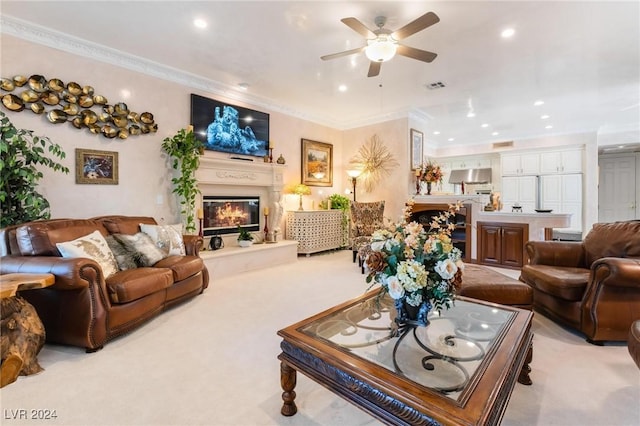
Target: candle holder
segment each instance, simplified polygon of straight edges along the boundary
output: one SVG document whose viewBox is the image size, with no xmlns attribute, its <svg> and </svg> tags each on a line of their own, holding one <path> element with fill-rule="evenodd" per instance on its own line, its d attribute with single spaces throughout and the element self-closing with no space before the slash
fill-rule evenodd
<svg viewBox="0 0 640 426">
<path fill-rule="evenodd" d="M 199 237 L 203 237 L 203 218 L 199 218 L 199 231 L 198 235 Z"/>
<path fill-rule="evenodd" d="M 420 178 L 418 177 L 416 177 L 416 195 L 420 195 Z"/>
<path fill-rule="evenodd" d="M 264 216 L 265 220 L 264 233 L 264 240 L 265 242 L 269 241 L 268 235 L 269 231 L 268 224 L 268 214 L 265 214 Z"/>
<path fill-rule="evenodd" d="M 272 163 L 273 163 L 273 148 L 269 148 L 269 162 Z"/>
</svg>

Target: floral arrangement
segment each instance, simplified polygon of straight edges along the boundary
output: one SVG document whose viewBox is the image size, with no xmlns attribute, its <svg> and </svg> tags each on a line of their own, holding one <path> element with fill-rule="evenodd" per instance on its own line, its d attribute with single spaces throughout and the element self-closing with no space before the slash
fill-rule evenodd
<svg viewBox="0 0 640 426">
<path fill-rule="evenodd" d="M 440 165 L 434 163 L 430 160 L 426 161 L 428 162 L 422 164 L 421 167 L 416 170 L 416 175 L 420 181 L 426 182 L 437 183 L 441 183 L 444 176 L 443 172 Z"/>
<path fill-rule="evenodd" d="M 403 213 L 403 219 L 398 223 L 391 224 L 385 229 L 376 230 L 372 235 L 371 252 L 366 261 L 369 271 L 366 281 L 372 285 L 379 284 L 381 288 L 380 297 L 387 293 L 394 299 L 397 312 L 397 322 L 415 321 L 420 325 L 427 325 L 427 314 L 433 309 L 439 311 L 452 305 L 456 291 L 460 284 L 464 267 L 461 251 L 453 246 L 450 235 L 456 225 L 449 220 L 460 208 L 460 204 L 451 205 L 448 210 L 433 218 L 427 229 L 423 225 L 416 222 L 409 222 L 414 201 L 410 199 Z"/>
</svg>

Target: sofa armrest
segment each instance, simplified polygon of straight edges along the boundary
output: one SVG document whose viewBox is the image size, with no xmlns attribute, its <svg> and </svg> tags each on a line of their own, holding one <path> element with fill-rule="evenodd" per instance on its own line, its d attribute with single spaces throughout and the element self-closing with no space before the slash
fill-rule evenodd
<svg viewBox="0 0 640 426">
<path fill-rule="evenodd" d="M 199 256 L 199 251 L 202 246 L 204 242 L 203 237 L 196 235 L 183 235 L 183 240 L 185 247 L 185 251 L 187 255 Z"/>
<path fill-rule="evenodd" d="M 581 242 L 542 241 L 528 241 L 525 246 L 529 259 L 529 264 L 536 264 L 567 267 L 586 268 L 585 261 L 585 255 L 583 246 Z"/>
<path fill-rule="evenodd" d="M 592 279 L 594 284 L 617 287 L 637 288 L 640 292 L 640 258 L 626 258 L 608 257 L 599 259 L 593 263 L 591 267 L 592 273 Z"/>
<path fill-rule="evenodd" d="M 55 276 L 55 284 L 48 288 L 62 290 L 75 290 L 88 287 L 93 282 L 97 282 L 101 280 L 102 272 L 98 263 L 93 260 L 86 258 L 66 258 L 51 256 L 3 256 L 0 261 L 0 274 L 19 273 L 32 273 L 37 274 L 50 273 Z"/>
</svg>

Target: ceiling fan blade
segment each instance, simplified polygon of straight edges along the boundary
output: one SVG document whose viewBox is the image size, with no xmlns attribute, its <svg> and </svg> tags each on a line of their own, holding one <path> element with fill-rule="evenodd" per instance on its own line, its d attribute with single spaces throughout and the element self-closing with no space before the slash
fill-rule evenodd
<svg viewBox="0 0 640 426">
<path fill-rule="evenodd" d="M 349 17 L 341 19 L 341 22 L 348 26 L 355 31 L 363 36 L 368 39 L 372 39 L 376 37 L 376 35 L 357 19 L 353 17 Z"/>
<path fill-rule="evenodd" d="M 426 51 L 403 45 L 398 45 L 397 48 L 396 53 L 403 56 L 418 60 L 425 62 L 432 62 L 437 56 L 437 54 L 432 52 Z"/>
<path fill-rule="evenodd" d="M 379 75 L 382 63 L 382 62 L 371 61 L 367 77 L 374 77 L 378 75 Z"/>
<path fill-rule="evenodd" d="M 411 22 L 400 29 L 392 33 L 392 36 L 394 39 L 399 41 L 412 35 L 430 26 L 435 24 L 440 21 L 439 17 L 433 12 L 429 12 Z"/>
<path fill-rule="evenodd" d="M 362 52 L 366 47 L 367 46 L 362 47 L 345 51 L 337 53 L 321 56 L 322 61 L 323 60 L 328 60 L 337 58 L 354 54 Z"/>
</svg>

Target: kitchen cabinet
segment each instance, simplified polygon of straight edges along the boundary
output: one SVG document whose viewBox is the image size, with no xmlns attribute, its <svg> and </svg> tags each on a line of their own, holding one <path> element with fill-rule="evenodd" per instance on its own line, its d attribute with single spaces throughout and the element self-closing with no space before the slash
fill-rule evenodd
<svg viewBox="0 0 640 426">
<path fill-rule="evenodd" d="M 536 153 L 519 153 L 517 154 L 504 154 L 501 156 L 502 170 L 502 176 L 508 176 L 531 175 L 536 175 L 540 173 L 540 154 Z"/>
<path fill-rule="evenodd" d="M 579 173 L 583 171 L 583 149 L 572 149 L 570 150 L 563 150 L 543 152 L 540 153 L 540 174 L 556 174 Z"/>
<path fill-rule="evenodd" d="M 502 194 L 501 198 L 506 211 L 511 211 L 513 206 L 517 204 L 521 206 L 523 212 L 534 212 L 536 208 L 537 182 L 537 176 L 508 176 L 502 178 Z"/>
<path fill-rule="evenodd" d="M 575 174 L 547 175 L 540 177 L 541 181 L 541 208 L 546 209 L 551 209 L 556 213 L 571 213 L 571 227 L 562 231 L 577 231 L 582 232 L 582 190 L 582 174 L 577 173 Z"/>
<path fill-rule="evenodd" d="M 528 224 L 514 223 L 488 222 L 479 222 L 477 224 L 477 238 L 478 244 L 477 249 L 478 263 L 486 265 L 513 268 L 521 268 L 525 262 L 526 256 L 524 247 L 529 235 Z"/>
</svg>

